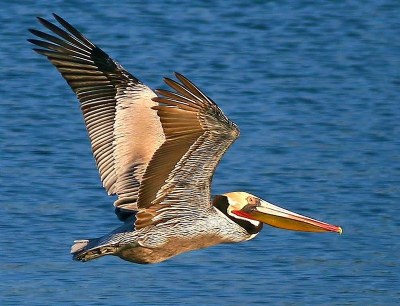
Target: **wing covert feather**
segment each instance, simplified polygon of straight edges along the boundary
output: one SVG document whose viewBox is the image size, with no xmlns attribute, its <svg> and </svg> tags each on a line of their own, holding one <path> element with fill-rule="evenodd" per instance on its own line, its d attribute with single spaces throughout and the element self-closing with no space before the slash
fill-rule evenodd
<svg viewBox="0 0 400 306">
<path fill-rule="evenodd" d="M 165 82 L 176 92 L 171 92 L 164 90 L 155 90 L 160 96 L 152 99 L 161 105 L 153 107 L 157 112 L 162 124 L 166 140 L 155 153 L 146 170 L 139 191 L 138 206 L 140 210 L 137 215 L 136 228 L 138 229 L 174 218 L 178 218 L 185 215 L 190 216 L 196 211 L 204 211 L 211 208 L 210 187 L 212 177 L 216 167 L 224 153 L 239 135 L 239 130 L 236 125 L 227 118 L 214 102 L 199 90 L 196 86 L 183 76 L 175 73 L 180 83 L 166 78 Z"/>
</svg>

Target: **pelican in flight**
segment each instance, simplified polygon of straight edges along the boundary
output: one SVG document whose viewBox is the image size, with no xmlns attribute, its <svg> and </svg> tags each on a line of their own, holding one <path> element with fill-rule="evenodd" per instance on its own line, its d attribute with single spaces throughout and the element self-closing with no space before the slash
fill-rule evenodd
<svg viewBox="0 0 400 306">
<path fill-rule="evenodd" d="M 144 264 L 161 262 L 181 253 L 223 243 L 233 243 L 252 239 L 260 232 L 264 224 L 290 230 L 310 232 L 342 232 L 341 228 L 283 209 L 247 192 L 231 192 L 212 197 L 210 193 L 211 180 L 216 167 L 224 153 L 239 136 L 238 126 L 227 118 L 217 104 L 183 75 L 175 72 L 176 80 L 163 78 L 170 90 L 159 89 L 154 91 L 131 74 L 62 18 L 54 14 L 58 26 L 38 16 L 39 22 L 53 34 L 31 29 L 31 33 L 40 38 L 28 40 L 40 48 L 33 48 L 38 53 L 47 57 L 58 70 L 77 96 L 89 136 L 93 153 L 103 185 L 107 192 L 118 197 L 114 203 L 116 215 L 124 223 L 119 228 L 99 238 L 74 241 L 71 251 L 74 259 L 83 262 L 107 255 L 114 255 L 131 262 Z"/>
</svg>

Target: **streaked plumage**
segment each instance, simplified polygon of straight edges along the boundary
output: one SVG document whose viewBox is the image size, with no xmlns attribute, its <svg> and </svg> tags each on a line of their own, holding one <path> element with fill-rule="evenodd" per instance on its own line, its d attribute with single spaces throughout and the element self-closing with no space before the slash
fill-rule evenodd
<svg viewBox="0 0 400 306">
<path fill-rule="evenodd" d="M 54 16 L 63 29 L 39 17 L 39 22 L 54 34 L 49 34 L 36 30 L 29 30 L 42 40 L 28 39 L 38 47 L 35 51 L 47 57 L 59 71 L 78 97 L 91 143 L 93 152 L 103 185 L 109 194 L 119 196 L 114 204 L 118 216 L 125 224 L 102 238 L 76 241 L 71 250 L 75 259 L 85 261 L 105 255 L 116 255 L 126 260 L 138 263 L 153 263 L 165 260 L 180 253 L 220 243 L 239 242 L 253 238 L 262 228 L 262 222 L 280 227 L 308 231 L 331 231 L 342 232 L 339 228 L 283 210 L 250 194 L 239 192 L 216 196 L 212 201 L 210 193 L 211 180 L 216 167 L 224 153 L 240 134 L 237 126 L 225 116 L 219 107 L 190 81 L 176 72 L 177 81 L 165 78 L 165 82 L 172 90 L 151 90 L 59 16 Z"/>
</svg>

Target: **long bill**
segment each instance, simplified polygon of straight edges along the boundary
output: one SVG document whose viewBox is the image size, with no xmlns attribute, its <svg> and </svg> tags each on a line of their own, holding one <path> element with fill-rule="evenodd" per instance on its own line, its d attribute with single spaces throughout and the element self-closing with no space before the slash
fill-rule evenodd
<svg viewBox="0 0 400 306">
<path fill-rule="evenodd" d="M 250 210 L 237 210 L 233 212 L 240 216 L 259 221 L 274 227 L 295 231 L 312 232 L 336 232 L 342 235 L 342 228 L 338 226 L 330 224 L 320 221 L 295 213 L 272 204 L 265 201 L 261 201 L 261 206 L 256 206 Z"/>
</svg>

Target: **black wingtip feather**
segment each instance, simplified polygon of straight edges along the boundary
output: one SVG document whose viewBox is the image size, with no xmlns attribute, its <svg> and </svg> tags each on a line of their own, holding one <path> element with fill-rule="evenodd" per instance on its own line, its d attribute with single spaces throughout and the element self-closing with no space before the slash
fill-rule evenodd
<svg viewBox="0 0 400 306">
<path fill-rule="evenodd" d="M 40 23 L 44 25 L 50 23 L 50 22 L 43 18 L 38 16 L 39 17 L 36 17 Z"/>
<path fill-rule="evenodd" d="M 29 39 L 26 40 L 31 43 L 36 45 L 36 43 L 35 42 L 39 40 L 29 38 Z"/>
<path fill-rule="evenodd" d="M 61 17 L 55 13 L 52 13 L 53 17 L 61 24 L 64 25 L 62 24 L 66 24 L 70 25 L 68 22 Z"/>
<path fill-rule="evenodd" d="M 53 15 L 58 22 L 70 33 L 78 39 L 82 41 L 89 46 L 93 48 L 97 47 L 90 41 L 81 33 L 73 26 L 68 22 L 56 14 L 54 12 Z"/>
<path fill-rule="evenodd" d="M 48 52 L 48 50 L 36 48 L 32 48 L 32 50 L 41 55 L 46 56 L 48 56 L 44 53 Z"/>
</svg>

